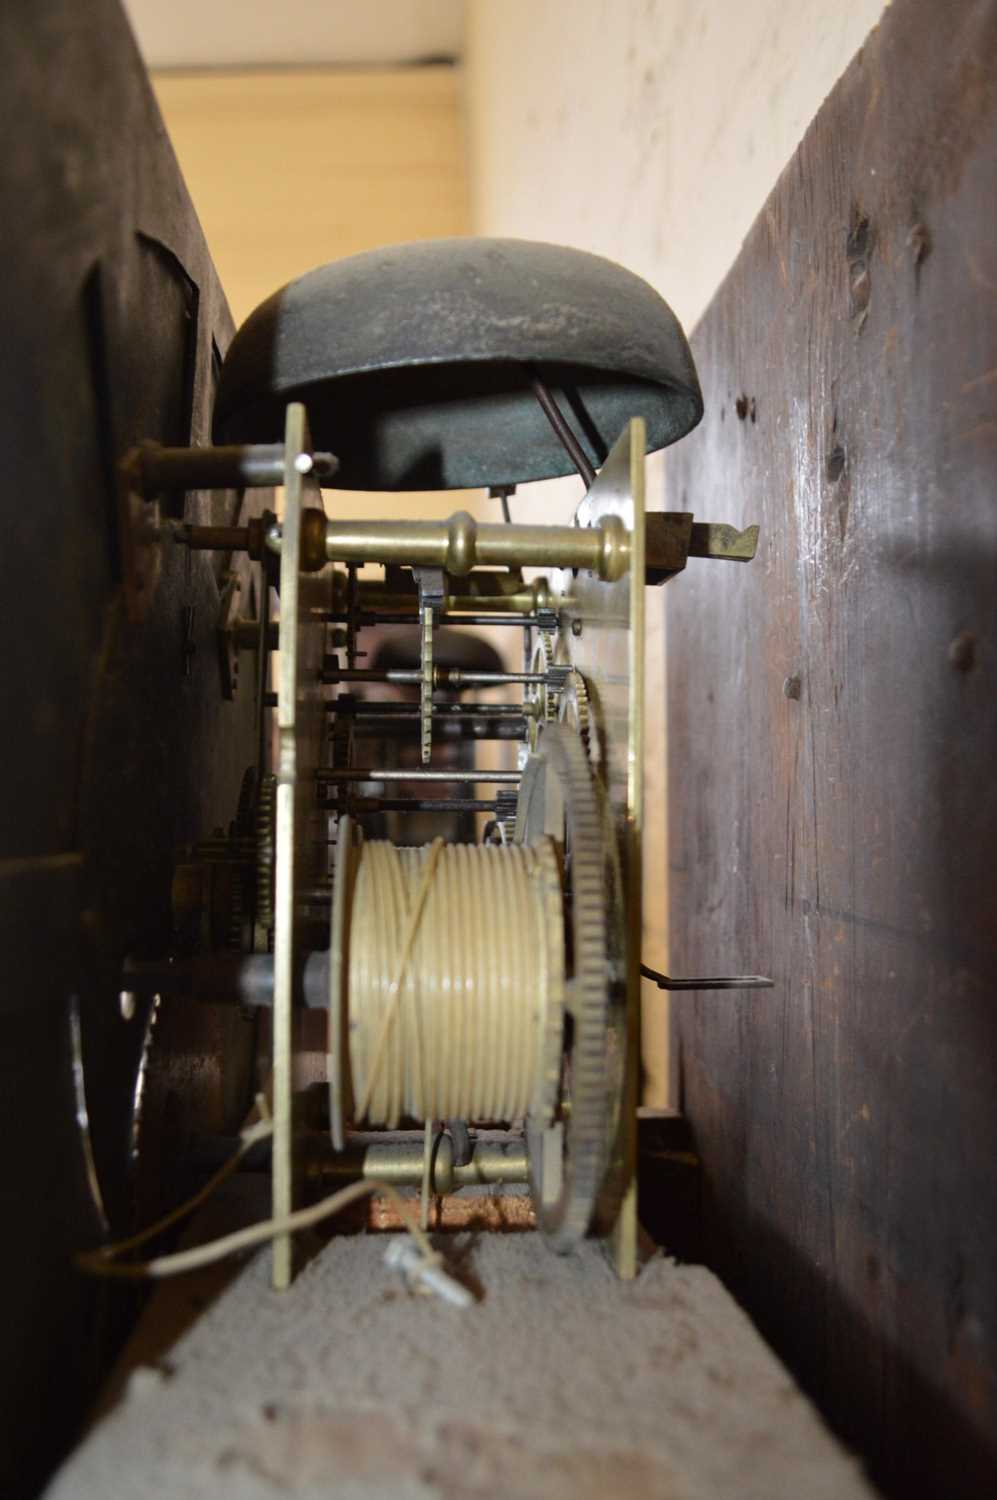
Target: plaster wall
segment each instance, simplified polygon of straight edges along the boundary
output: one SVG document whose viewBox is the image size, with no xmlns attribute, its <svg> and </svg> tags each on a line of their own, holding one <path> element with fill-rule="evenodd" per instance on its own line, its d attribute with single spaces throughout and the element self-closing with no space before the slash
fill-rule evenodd
<svg viewBox="0 0 997 1500">
<path fill-rule="evenodd" d="M 469 0 L 465 29 L 466 104 L 473 232 L 551 240 L 602 253 L 644 276 L 662 293 L 690 332 L 732 263 L 748 230 L 820 104 L 880 17 L 883 0 L 628 0 L 502 0 Z M 654 966 L 667 968 L 667 924 L 663 600 L 648 596 L 647 725 L 644 958 Z M 646 1102 L 661 1105 L 669 1098 L 667 1024 L 663 994 L 644 984 Z M 524 488 L 513 504 L 521 512 L 540 503 L 552 520 L 569 515 L 581 494 L 577 480 Z M 651 465 L 649 509 L 665 508 L 661 460 Z M 717 954 L 717 966 L 737 963 L 737 954 Z"/>
<path fill-rule="evenodd" d="M 408 68 L 215 69 L 154 72 L 153 81 L 157 99 L 237 325 L 274 290 L 315 266 L 387 243 L 468 233 L 467 184 L 459 74 L 452 66 Z"/>
<path fill-rule="evenodd" d="M 391 65 L 455 57 L 461 52 L 463 0 L 377 0 L 376 4 L 362 5 L 353 0 L 283 0 L 279 7 L 270 0 L 169 0 L 123 0 L 124 7 L 148 68 L 315 67 L 325 65 Z"/>
<path fill-rule="evenodd" d="M 474 232 L 556 238 L 618 259 L 659 287 L 687 328 L 693 327 L 738 251 L 743 238 L 817 109 L 883 11 L 882 0 L 651 0 L 503 0 L 468 0 L 465 56 Z"/>
</svg>

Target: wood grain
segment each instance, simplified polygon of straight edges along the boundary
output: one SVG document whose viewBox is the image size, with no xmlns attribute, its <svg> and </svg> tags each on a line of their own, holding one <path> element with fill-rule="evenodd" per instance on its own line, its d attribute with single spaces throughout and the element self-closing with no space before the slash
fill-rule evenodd
<svg viewBox="0 0 997 1500">
<path fill-rule="evenodd" d="M 997 1137 L 997 805 L 992 774 L 997 733 L 995 490 L 997 475 L 997 70 L 997 7 L 989 0 L 897 0 L 820 112 L 761 214 L 693 340 L 708 406 L 704 425 L 668 457 L 669 505 L 763 525 L 759 559 L 743 571 L 697 562 L 667 592 L 672 964 L 676 972 L 771 971 L 778 982 L 769 994 L 678 998 L 680 1092 L 704 1161 L 708 1255 L 847 1438 L 866 1452 L 876 1478 L 897 1494 L 981 1495 L 997 1484 L 997 1199 L 992 1158 Z"/>
<path fill-rule="evenodd" d="M 157 1063 L 142 1095 L 142 1168 L 136 1175 L 132 1131 L 150 1001 L 140 999 L 127 1023 L 118 1004 L 122 956 L 164 953 L 171 944 L 170 882 L 177 848 L 229 823 L 255 747 L 253 693 L 223 701 L 215 638 L 221 598 L 214 560 L 166 552 L 156 595 L 141 625 L 124 614 L 114 466 L 126 449 L 144 437 L 179 444 L 208 442 L 214 381 L 232 330 L 231 317 L 124 17 L 114 0 L 38 0 L 37 5 L 0 7 L 4 87 L 0 96 L 3 356 L 0 377 L 5 533 L 0 553 L 0 588 L 4 600 L 6 709 L 0 741 L 0 926 L 5 964 L 0 996 L 0 1188 L 3 1355 L 0 1361 L 0 1493 L 32 1496 L 70 1440 L 135 1309 L 129 1296 L 114 1296 L 76 1270 L 74 1252 L 97 1244 L 107 1230 L 88 1184 L 70 1023 L 78 1015 L 93 1156 L 111 1232 L 133 1228 L 136 1203 L 152 1218 L 170 1200 L 183 1132 L 242 1118 L 251 1027 L 234 1017 L 179 1016 L 164 1004 L 153 1037 Z M 172 496 L 166 507 L 195 521 L 235 521 L 236 496 Z"/>
</svg>

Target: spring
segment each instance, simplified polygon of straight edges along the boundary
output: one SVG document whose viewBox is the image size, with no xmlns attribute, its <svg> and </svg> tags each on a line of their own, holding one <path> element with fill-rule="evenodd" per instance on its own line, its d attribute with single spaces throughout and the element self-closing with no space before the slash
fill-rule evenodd
<svg viewBox="0 0 997 1500">
<path fill-rule="evenodd" d="M 360 846 L 349 922 L 348 997 L 349 1060 L 357 1117 L 394 1128 L 403 1117 L 419 1120 L 513 1121 L 542 1106 L 551 1085 L 551 1029 L 561 1027 L 564 939 L 559 867 L 549 839 L 530 846 L 448 845 L 439 840 L 424 849 L 400 849 L 389 842 L 371 841 Z"/>
</svg>

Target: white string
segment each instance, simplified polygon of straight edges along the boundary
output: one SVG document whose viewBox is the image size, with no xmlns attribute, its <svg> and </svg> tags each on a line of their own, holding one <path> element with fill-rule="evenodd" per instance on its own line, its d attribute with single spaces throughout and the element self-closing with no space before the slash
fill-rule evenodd
<svg viewBox="0 0 997 1500">
<path fill-rule="evenodd" d="M 416 894 L 406 924 L 404 937 L 388 990 L 388 1000 L 381 1017 L 371 1065 L 364 1090 L 357 1108 L 358 1118 L 367 1112 L 370 1092 L 380 1068 L 389 1031 L 397 1010 L 402 981 L 419 925 L 437 862 L 444 846 L 442 839 L 437 838 L 430 847 Z M 421 1037 L 416 1037 L 415 1064 L 419 1066 L 421 1059 Z"/>
<path fill-rule="evenodd" d="M 247 1151 L 256 1143 L 272 1136 L 273 1126 L 261 1095 L 257 1102 L 264 1117 L 242 1129 L 240 1147 L 216 1174 L 192 1197 L 146 1229 L 126 1239 L 77 1256 L 77 1264 L 87 1272 L 107 1277 L 160 1279 L 206 1266 L 276 1237 L 316 1225 L 371 1193 L 381 1193 L 393 1203 L 406 1229 L 411 1233 L 427 1265 L 437 1266 L 440 1260 L 426 1235 L 413 1218 L 405 1201 L 392 1185 L 371 1178 L 350 1184 L 317 1203 L 283 1217 L 261 1221 L 199 1246 L 140 1262 L 119 1262 L 120 1256 L 153 1238 L 201 1205 L 236 1168 Z"/>
<path fill-rule="evenodd" d="M 527 846 L 444 844 L 438 840 L 427 849 L 401 849 L 383 840 L 361 845 L 350 912 L 348 994 L 350 1064 L 357 1101 L 355 1117 L 395 1129 L 403 1117 L 424 1121 L 441 1119 L 512 1120 L 526 1116 L 534 1099 L 541 1048 L 539 1030 L 546 1016 L 548 972 L 546 945 L 561 938 L 546 931 L 548 913 L 536 887 L 537 852 Z"/>
<path fill-rule="evenodd" d="M 438 839 L 425 850 L 400 850 L 390 843 L 372 840 L 361 846 L 351 917 L 349 984 L 350 1060 L 360 1105 L 356 1115 L 394 1128 L 403 1114 L 418 1119 L 513 1120 L 527 1115 L 536 1089 L 548 999 L 546 949 L 564 938 L 546 929 L 551 914 L 537 894 L 537 853 L 527 846 L 446 845 Z M 238 1150 L 194 1196 L 139 1234 L 77 1257 L 81 1268 L 102 1276 L 163 1278 L 207 1265 L 281 1235 L 314 1226 L 370 1193 L 381 1192 L 393 1203 L 429 1265 L 438 1263 L 428 1239 L 393 1185 L 369 1179 L 347 1185 L 315 1205 L 251 1225 L 206 1244 L 142 1262 L 120 1262 L 119 1257 L 149 1241 L 202 1204 L 235 1169 L 252 1145 L 271 1136 L 273 1127 L 263 1096 L 257 1100 L 261 1118 L 243 1128 Z"/>
<path fill-rule="evenodd" d="M 118 1263 L 111 1258 L 120 1252 L 120 1246 L 110 1246 L 78 1257 L 78 1263 L 87 1271 L 106 1276 L 132 1278 L 164 1278 L 210 1265 L 230 1255 L 266 1242 L 277 1236 L 315 1226 L 367 1195 L 381 1192 L 392 1202 L 402 1218 L 406 1228 L 420 1246 L 424 1259 L 436 1266 L 440 1259 L 418 1225 L 410 1215 L 406 1203 L 391 1184 L 371 1178 L 349 1184 L 316 1204 L 296 1211 L 283 1217 L 259 1222 L 202 1245 L 144 1262 Z"/>
</svg>

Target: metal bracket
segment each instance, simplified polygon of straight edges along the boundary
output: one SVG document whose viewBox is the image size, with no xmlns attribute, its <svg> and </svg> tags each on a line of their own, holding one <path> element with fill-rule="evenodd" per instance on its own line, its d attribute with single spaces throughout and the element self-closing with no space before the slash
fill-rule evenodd
<svg viewBox="0 0 997 1500">
<path fill-rule="evenodd" d="M 645 581 L 649 585 L 661 584 L 685 568 L 689 556 L 740 562 L 751 561 L 756 554 L 760 529 L 756 524 L 741 530 L 724 523 L 695 522 L 692 512 L 651 512 L 646 517 L 645 535 L 646 555 Z"/>
<path fill-rule="evenodd" d="M 752 561 L 757 551 L 759 525 L 752 525 L 740 530 L 726 523 L 707 523 L 693 522 L 689 556 L 744 562 Z"/>
<path fill-rule="evenodd" d="M 774 981 L 770 978 L 754 975 L 672 978 L 642 963 L 640 963 L 640 975 L 654 982 L 659 989 L 671 991 L 722 990 L 737 990 L 774 988 Z"/>
</svg>

